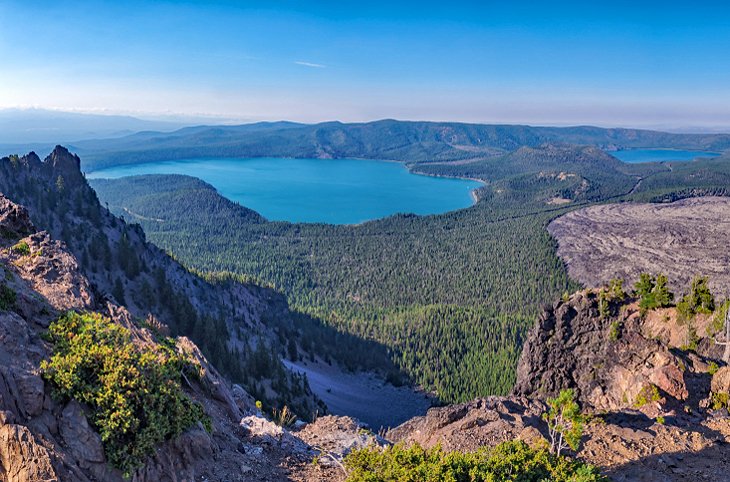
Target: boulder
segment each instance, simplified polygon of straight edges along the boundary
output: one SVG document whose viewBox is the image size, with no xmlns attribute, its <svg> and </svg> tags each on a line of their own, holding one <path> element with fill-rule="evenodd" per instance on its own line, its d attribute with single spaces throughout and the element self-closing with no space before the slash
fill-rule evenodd
<svg viewBox="0 0 730 482">
<path fill-rule="evenodd" d="M 711 389 L 712 393 L 730 393 L 730 366 L 724 366 L 719 369 L 712 377 L 711 384 Z"/>
<path fill-rule="evenodd" d="M 687 400 L 689 393 L 684 378 L 684 374 L 676 364 L 669 364 L 661 367 L 651 372 L 648 378 L 659 389 L 678 400 Z"/>
<path fill-rule="evenodd" d="M 79 465 L 83 468 L 88 468 L 94 464 L 104 464 L 106 460 L 100 436 L 89 426 L 86 416 L 81 406 L 75 401 L 71 401 L 64 408 L 61 416 L 60 433 L 63 440 L 75 458 L 79 460 Z"/>
<path fill-rule="evenodd" d="M 38 442 L 27 427 L 19 425 L 10 424 L 8 425 L 0 425 L 0 480 L 7 482 L 56 482 L 61 480 L 53 467 L 48 450 Z"/>
<path fill-rule="evenodd" d="M 520 397 L 489 397 L 461 404 L 430 409 L 425 416 L 414 418 L 391 430 L 386 434 L 386 438 L 393 442 L 418 443 L 425 447 L 432 447 L 439 444 L 446 450 L 474 451 L 483 446 L 493 446 L 499 443 L 519 438 L 530 444 L 539 444 L 547 425 L 540 417 L 548 408 L 541 402 Z"/>
<path fill-rule="evenodd" d="M 12 240 L 26 236 L 36 231 L 31 221 L 26 209 L 12 202 L 0 192 L 0 238 L 4 238 L 8 240 Z"/>
</svg>

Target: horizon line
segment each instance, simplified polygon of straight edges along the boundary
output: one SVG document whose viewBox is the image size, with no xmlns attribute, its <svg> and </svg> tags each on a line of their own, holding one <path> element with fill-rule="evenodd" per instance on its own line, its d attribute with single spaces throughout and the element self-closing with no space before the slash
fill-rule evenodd
<svg viewBox="0 0 730 482">
<path fill-rule="evenodd" d="M 413 119 L 390 117 L 381 117 L 359 120 L 326 119 L 314 121 L 298 121 L 285 118 L 271 118 L 233 117 L 228 115 L 209 113 L 150 112 L 140 111 L 119 111 L 111 109 L 73 109 L 37 106 L 0 106 L 0 113 L 14 111 L 29 112 L 33 111 L 107 117 L 129 117 L 139 121 L 154 122 L 165 122 L 178 125 L 171 132 L 188 127 L 223 126 L 233 127 L 263 123 L 288 123 L 306 126 L 332 123 L 349 124 L 368 124 L 387 121 L 414 123 L 511 126 L 558 128 L 571 128 L 590 127 L 604 129 L 640 130 L 678 134 L 730 134 L 730 124 L 663 124 L 649 123 L 645 124 L 593 122 L 532 122 L 528 121 L 508 122 L 493 120 L 478 121 L 458 120 Z M 154 132 L 154 129 L 144 129 L 135 132 Z M 204 122 L 208 120 L 215 122 L 210 124 Z"/>
</svg>

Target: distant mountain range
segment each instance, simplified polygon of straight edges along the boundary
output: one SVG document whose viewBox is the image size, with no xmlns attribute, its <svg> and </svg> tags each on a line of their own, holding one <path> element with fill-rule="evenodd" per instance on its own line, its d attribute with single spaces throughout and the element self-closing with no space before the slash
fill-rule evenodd
<svg viewBox="0 0 730 482">
<path fill-rule="evenodd" d="M 674 148 L 719 151 L 730 149 L 730 134 L 681 134 L 633 129 L 608 129 L 588 126 L 570 127 L 536 127 L 521 125 L 488 125 L 453 123 L 382 120 L 374 122 L 348 124 L 337 122 L 329 122 L 311 125 L 286 122 L 269 122 L 232 126 L 204 126 L 190 127 L 167 133 L 157 132 L 142 132 L 121 138 L 92 140 L 73 143 L 70 147 L 83 155 L 85 171 L 114 165 L 194 157 L 240 157 L 365 158 L 418 162 L 447 161 L 496 157 L 523 147 L 537 147 L 547 143 L 560 143 L 595 146 L 605 150 L 632 148 Z"/>
<path fill-rule="evenodd" d="M 363 123 L 326 122 L 317 124 L 303 124 L 285 121 L 255 123 L 239 125 L 210 125 L 184 126 L 183 121 L 145 120 L 127 116 L 83 114 L 37 109 L 0 109 L 0 153 L 7 154 L 36 150 L 43 153 L 59 142 L 82 155 L 85 170 L 93 170 L 114 165 L 193 157 L 235 157 L 366 158 L 395 160 L 412 163 L 453 161 L 497 157 L 524 147 L 538 147 L 547 143 L 587 145 L 609 150 L 632 148 L 674 148 L 719 151 L 730 149 L 730 134 L 681 134 L 647 130 L 585 126 L 567 127 L 538 127 L 523 125 L 493 125 L 439 122 L 385 120 Z"/>
<path fill-rule="evenodd" d="M 109 115 L 69 112 L 41 109 L 0 109 L 0 144 L 53 143 L 74 141 L 83 139 L 121 137 L 145 130 L 170 131 L 179 129 L 187 124 L 183 121 L 161 120 L 147 120 L 125 115 Z"/>
</svg>

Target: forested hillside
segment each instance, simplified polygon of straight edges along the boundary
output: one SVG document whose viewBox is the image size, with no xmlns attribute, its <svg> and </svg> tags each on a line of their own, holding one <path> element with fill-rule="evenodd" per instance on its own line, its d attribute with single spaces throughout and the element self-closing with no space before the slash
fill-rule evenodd
<svg viewBox="0 0 730 482">
<path fill-rule="evenodd" d="M 554 217 L 574 205 L 628 193 L 638 181 L 620 162 L 596 149 L 567 146 L 546 146 L 537 149 L 523 148 L 492 166 L 486 162 L 474 176 L 493 181 L 479 191 L 480 202 L 471 208 L 435 216 L 399 215 L 355 226 L 344 226 L 267 222 L 248 209 L 222 198 L 207 183 L 182 176 L 145 176 L 116 180 L 92 180 L 92 185 L 112 210 L 142 224 L 150 238 L 188 265 L 202 271 L 230 272 L 270 284 L 287 295 L 293 307 L 345 332 L 381 342 L 391 350 L 391 357 L 414 381 L 436 392 L 445 401 L 465 400 L 480 395 L 508 392 L 514 380 L 514 369 L 522 337 L 541 304 L 578 287 L 570 281 L 545 226 Z M 415 169 L 437 171 L 437 165 L 418 165 Z M 474 164 L 460 164 L 453 169 L 473 169 Z"/>
<path fill-rule="evenodd" d="M 438 392 L 445 400 L 465 400 L 482 393 L 505 393 L 511 386 L 522 333 L 531 322 L 540 302 L 574 288 L 555 252 L 553 241 L 543 228 L 551 217 L 550 213 L 503 219 L 488 211 L 485 203 L 464 211 L 431 217 L 397 216 L 358 226 L 341 226 L 251 222 L 245 209 L 218 196 L 209 186 L 206 195 L 200 195 L 204 182 L 192 190 L 192 180 L 181 176 L 144 176 L 112 181 L 95 180 L 92 184 L 113 211 L 135 216 L 153 241 L 174 253 L 183 262 L 203 271 L 227 271 L 251 276 L 284 292 L 294 307 L 350 333 L 375 339 L 391 347 L 394 359 L 414 380 Z M 139 191 L 148 195 L 135 197 Z"/>
<path fill-rule="evenodd" d="M 684 162 L 672 163 L 670 168 L 657 173 L 644 179 L 632 197 L 632 200 L 657 202 L 674 201 L 683 198 L 704 195 L 716 195 L 725 196 L 730 195 L 730 155 L 726 154 L 725 156 L 713 159 L 706 159 L 688 163 Z"/>
<path fill-rule="evenodd" d="M 594 127 L 536 127 L 520 125 L 496 125 L 383 120 L 375 122 L 347 124 L 332 122 L 310 125 L 295 124 L 286 122 L 252 124 L 237 126 L 203 126 L 183 129 L 170 133 L 145 132 L 118 139 L 97 140 L 74 143 L 71 147 L 83 156 L 83 170 L 90 171 L 109 166 L 149 161 L 202 157 L 239 157 L 364 158 L 394 160 L 406 162 L 437 162 L 486 158 L 504 155 L 525 146 L 538 147 L 546 143 L 568 143 L 609 149 L 662 147 L 720 151 L 730 149 L 730 135 L 718 134 L 676 134 L 634 129 L 606 129 Z"/>
<path fill-rule="evenodd" d="M 79 171 L 79 159 L 59 146 L 43 161 L 34 153 L 24 156 L 11 156 L 0 159 L 0 192 L 27 207 L 34 224 L 65 242 L 74 254 L 98 297 L 124 304 L 135 317 L 152 327 L 162 323 L 172 335 L 187 335 L 196 342 L 211 362 L 233 381 L 241 384 L 269 408 L 287 405 L 295 410 L 301 419 L 323 409 L 309 389 L 306 379 L 285 369 L 280 359 L 285 355 L 291 358 L 320 356 L 326 360 L 334 359 L 349 368 L 378 368 L 394 377 L 396 371 L 388 360 L 385 349 L 374 343 L 336 332 L 315 319 L 289 310 L 286 300 L 277 292 L 248 283 L 240 283 L 230 277 L 209 275 L 202 277 L 190 272 L 146 240 L 145 234 L 138 224 L 124 222 L 105 209 Z M 259 216 L 248 210 L 242 210 L 244 217 L 262 221 Z M 220 198 L 211 191 L 211 199 Z"/>
<path fill-rule="evenodd" d="M 655 142 L 698 147 L 722 147 L 724 136 L 682 136 L 635 130 L 583 128 L 539 128 L 383 121 L 371 124 L 268 127 L 256 135 L 258 149 L 269 149 L 269 140 L 277 138 L 274 154 L 295 152 L 304 156 L 349 156 L 407 159 L 412 171 L 426 174 L 479 178 L 487 183 L 477 191 L 479 203 L 465 210 L 425 217 L 399 215 L 355 226 L 343 226 L 268 222 L 252 211 L 219 196 L 209 184 L 182 176 L 143 176 L 112 181 L 96 180 L 91 183 L 113 211 L 142 224 L 149 237 L 194 269 L 249 277 L 283 292 L 296 310 L 352 335 L 380 342 L 390 350 L 391 359 L 415 382 L 437 393 L 444 401 L 461 401 L 482 395 L 508 392 L 514 380 L 514 369 L 522 337 L 542 304 L 576 288 L 556 254 L 556 244 L 544 228 L 550 220 L 571 209 L 597 202 L 645 197 L 691 195 L 695 186 L 715 191 L 727 188 L 728 163 L 723 160 L 665 164 L 625 164 L 596 147 L 544 143 L 553 138 L 589 141 L 606 146 L 650 145 Z M 228 138 L 232 147 L 249 141 L 233 127 L 217 132 L 213 139 Z M 167 146 L 182 142 L 185 137 L 173 136 L 158 141 Z M 335 150 L 295 151 L 305 145 Z M 202 145 L 208 150 L 219 144 L 205 140 Z M 197 129 L 195 135 L 204 137 L 206 130 Z"/>
</svg>

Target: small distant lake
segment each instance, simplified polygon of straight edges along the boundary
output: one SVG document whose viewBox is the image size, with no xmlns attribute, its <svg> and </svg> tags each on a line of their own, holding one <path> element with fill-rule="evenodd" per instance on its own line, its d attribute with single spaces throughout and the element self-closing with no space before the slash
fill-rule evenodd
<svg viewBox="0 0 730 482">
<path fill-rule="evenodd" d="M 720 153 L 704 151 L 678 150 L 674 149 L 628 149 L 626 150 L 612 151 L 608 153 L 624 162 L 629 163 L 657 162 L 674 161 L 690 161 L 699 157 L 717 157 L 721 155 Z"/>
<path fill-rule="evenodd" d="M 474 203 L 472 191 L 481 186 L 479 182 L 461 179 L 442 178 L 411 174 L 403 164 L 385 161 L 342 159 L 333 160 L 311 159 L 256 158 L 252 159 L 210 158 L 154 162 L 114 167 L 86 173 L 88 178 L 114 178 L 146 174 L 182 174 L 200 178 L 213 186 L 224 196 L 258 212 L 270 220 L 297 222 L 318 222 L 336 224 L 354 224 L 399 213 L 436 214 L 468 207 Z"/>
</svg>

